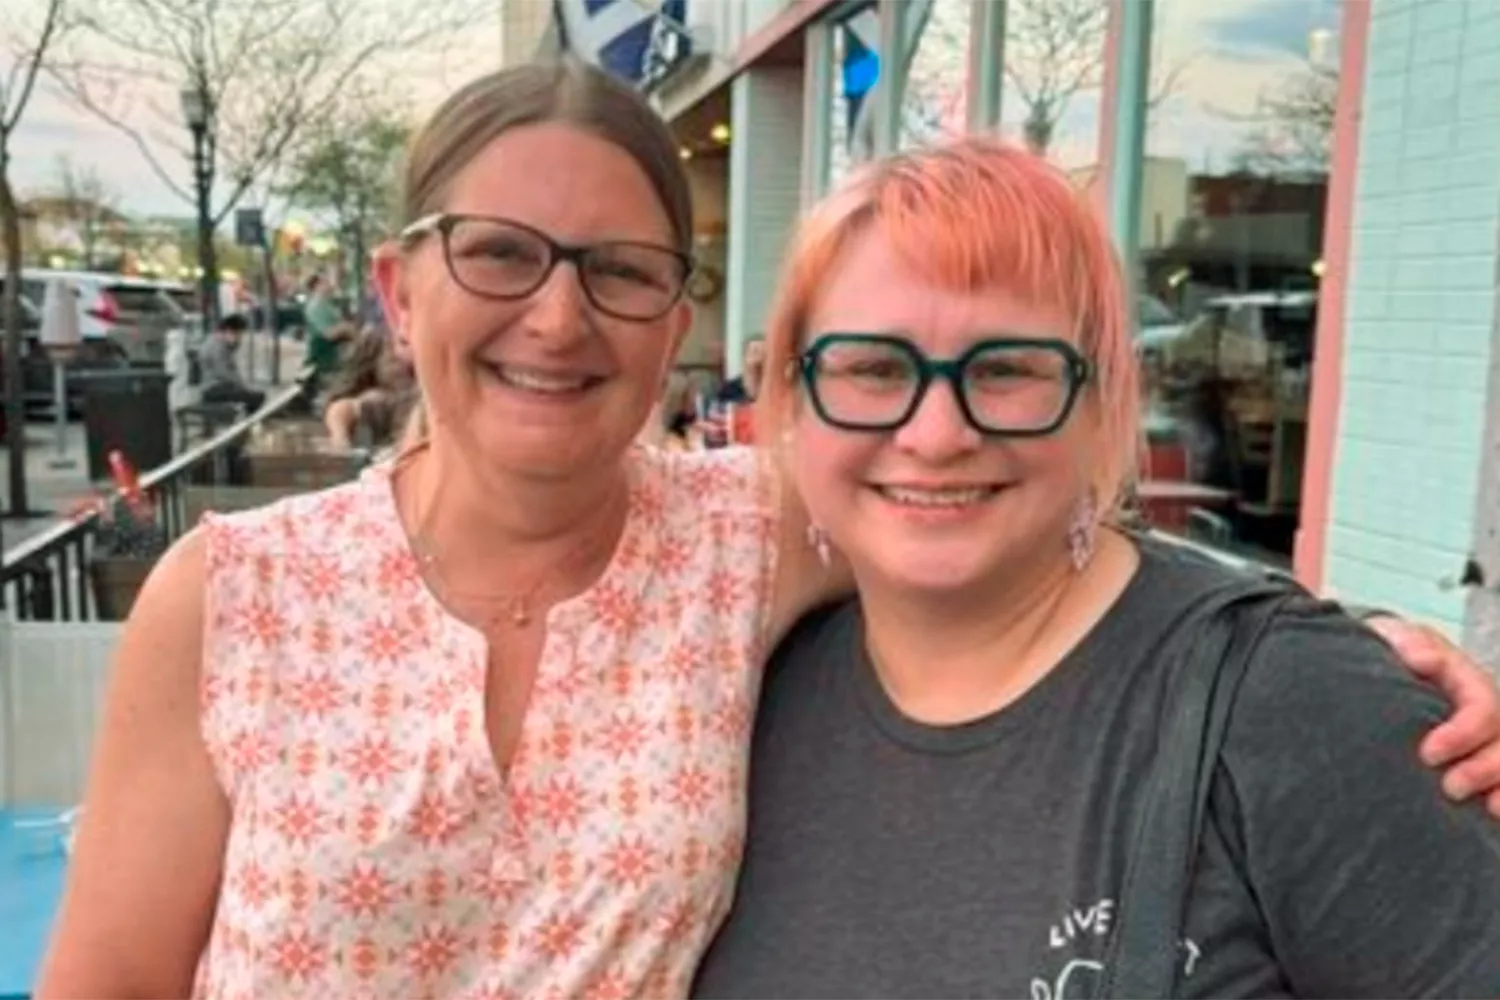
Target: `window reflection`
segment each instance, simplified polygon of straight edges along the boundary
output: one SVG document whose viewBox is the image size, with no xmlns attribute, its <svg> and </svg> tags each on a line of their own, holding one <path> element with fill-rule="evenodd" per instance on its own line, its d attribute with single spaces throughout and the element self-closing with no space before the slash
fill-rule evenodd
<svg viewBox="0 0 1500 1000">
<path fill-rule="evenodd" d="M 1263 560 L 1289 562 L 1300 511 L 1309 396 L 1316 357 L 1315 334 L 1337 68 L 1327 61 L 1336 50 L 1337 6 L 1328 2 L 1267 3 L 1252 9 L 1222 1 L 1158 3 L 1154 58 L 1176 68 L 1173 89 L 1148 110 L 1147 157 L 1143 170 L 1137 309 L 1149 455 L 1139 503 L 1151 523 Z"/>
<path fill-rule="evenodd" d="M 900 122 L 899 144 L 902 149 L 938 142 L 965 132 L 969 40 L 972 6 L 965 0 L 931 0 L 925 14 L 917 18 L 920 34 L 908 69 Z"/>
</svg>

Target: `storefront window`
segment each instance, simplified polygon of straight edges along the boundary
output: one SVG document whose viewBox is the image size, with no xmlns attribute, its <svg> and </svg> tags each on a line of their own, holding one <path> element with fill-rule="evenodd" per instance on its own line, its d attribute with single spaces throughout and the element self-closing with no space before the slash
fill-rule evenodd
<svg viewBox="0 0 1500 1000">
<path fill-rule="evenodd" d="M 1002 81 L 1002 125 L 1004 136 L 1078 174 L 1080 181 L 1091 179 L 1097 152 L 1109 0 L 1009 0 L 1006 6 L 1004 56 L 1006 64 Z"/>
<path fill-rule="evenodd" d="M 971 4 L 966 0 L 906 0 L 908 16 L 913 18 L 919 29 L 918 42 L 907 66 L 905 91 L 902 102 L 899 143 L 902 149 L 932 143 L 964 133 L 966 126 L 966 103 Z"/>
<path fill-rule="evenodd" d="M 1289 563 L 1300 511 L 1321 261 L 1337 68 L 1338 3 L 1311 1 L 1246 5 L 1220 0 L 1158 0 L 1137 264 L 1138 344 L 1145 377 L 1149 463 L 1141 491 L 1142 508 L 1152 523 L 1269 563 Z"/>
<path fill-rule="evenodd" d="M 901 148 L 936 142 L 964 131 L 970 5 L 968 0 L 903 0 L 900 13 L 918 40 L 904 66 L 906 83 L 901 100 L 898 143 Z M 877 86 L 884 86 L 887 77 L 879 59 L 880 16 L 876 4 L 870 4 L 838 23 L 835 38 L 836 83 L 832 121 L 832 177 L 835 184 L 853 164 L 872 157 L 875 148 L 874 105 Z"/>
</svg>

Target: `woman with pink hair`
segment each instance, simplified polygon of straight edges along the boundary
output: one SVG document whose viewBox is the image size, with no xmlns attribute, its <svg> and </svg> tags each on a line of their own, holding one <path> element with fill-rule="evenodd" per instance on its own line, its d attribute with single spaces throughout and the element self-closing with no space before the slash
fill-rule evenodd
<svg viewBox="0 0 1500 1000">
<path fill-rule="evenodd" d="M 1256 581 L 1124 527 L 1118 516 L 1136 468 L 1139 396 L 1122 277 L 1103 227 L 1059 173 L 1033 156 L 978 138 L 877 163 L 810 214 L 793 244 L 784 291 L 770 322 L 765 413 L 819 544 L 839 550 L 852 568 L 859 596 L 803 620 L 769 662 L 753 744 L 746 851 L 732 911 L 700 969 L 696 994 L 711 997 L 1495 995 L 1500 989 L 1500 832 L 1478 804 L 1456 806 L 1411 749 L 1444 708 L 1369 631 L 1301 592 Z"/>
</svg>

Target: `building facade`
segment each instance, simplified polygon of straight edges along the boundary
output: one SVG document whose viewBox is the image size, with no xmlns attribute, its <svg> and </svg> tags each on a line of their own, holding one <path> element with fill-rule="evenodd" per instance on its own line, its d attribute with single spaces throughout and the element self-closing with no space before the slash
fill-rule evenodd
<svg viewBox="0 0 1500 1000">
<path fill-rule="evenodd" d="M 1478 0 L 1436 3 L 1417 0 L 1377 0 L 1345 11 L 1344 61 L 1355 71 L 1347 89 L 1335 177 L 1347 185 L 1329 233 L 1346 262 L 1334 291 L 1342 300 L 1319 328 L 1320 348 L 1338 360 L 1318 374 L 1324 404 L 1315 428 L 1330 444 L 1312 477 L 1324 501 L 1318 517 L 1303 520 L 1307 547 L 1300 568 L 1326 588 L 1435 618 L 1479 648 L 1495 649 L 1494 636 L 1483 639 L 1492 591 L 1460 587 L 1470 558 L 1492 585 L 1500 579 L 1500 549 L 1494 542 L 1500 496 L 1491 483 L 1500 467 L 1485 457 L 1496 445 L 1491 363 L 1495 360 L 1497 247 L 1500 243 L 1500 5 Z"/>
<path fill-rule="evenodd" d="M 1500 253 L 1500 5 L 1491 0 L 1321 0 L 1275 5 L 1232 0 L 1104 0 L 1062 25 L 1048 20 L 1049 5 L 999 0 L 686 0 L 683 28 L 693 52 L 651 88 L 652 99 L 675 128 L 694 187 L 703 275 L 694 293 L 699 315 L 683 364 L 738 370 L 742 344 L 760 331 L 796 216 L 857 160 L 970 129 L 999 132 L 1050 156 L 1097 196 L 1136 284 L 1136 323 L 1148 388 L 1149 461 L 1140 502 L 1156 523 L 1239 557 L 1287 568 L 1314 588 L 1433 619 L 1483 653 L 1500 644 L 1500 483 L 1496 276 Z"/>
</svg>

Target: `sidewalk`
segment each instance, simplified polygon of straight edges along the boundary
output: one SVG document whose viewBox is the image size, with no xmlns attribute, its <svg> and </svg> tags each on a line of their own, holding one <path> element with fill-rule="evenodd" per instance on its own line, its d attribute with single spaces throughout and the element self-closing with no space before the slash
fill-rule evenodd
<svg viewBox="0 0 1500 1000">
<path fill-rule="evenodd" d="M 67 424 L 61 458 L 68 463 L 59 468 L 53 464 L 59 459 L 55 423 L 33 421 L 26 424 L 26 472 L 29 507 L 42 512 L 42 516 L 18 519 L 0 516 L 0 551 L 7 551 L 62 522 L 70 508 L 98 493 L 88 482 L 85 432 L 80 420 Z M 272 375 L 273 344 L 269 334 L 263 331 L 247 335 L 241 349 L 240 367 L 247 381 L 256 387 L 270 392 L 277 388 Z M 302 342 L 283 333 L 280 346 L 280 387 L 290 386 L 305 362 L 306 348 Z M 9 453 L 0 438 L 0 515 L 8 508 Z"/>
<path fill-rule="evenodd" d="M 69 510 L 96 493 L 88 481 L 83 426 L 78 422 L 68 423 L 61 457 L 69 464 L 59 468 L 53 465 L 59 457 L 56 447 L 55 424 L 30 422 L 26 426 L 26 474 L 29 506 L 44 513 L 40 516 L 22 519 L 0 518 L 0 550 L 6 551 L 62 522 Z M 9 451 L 0 444 L 0 507 L 8 507 Z"/>
</svg>

